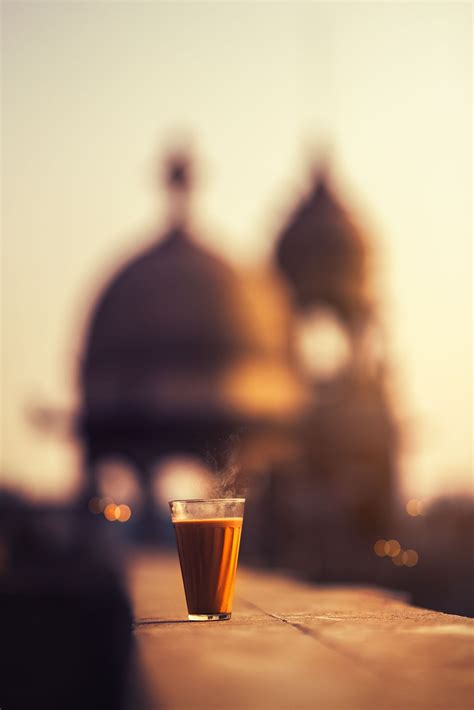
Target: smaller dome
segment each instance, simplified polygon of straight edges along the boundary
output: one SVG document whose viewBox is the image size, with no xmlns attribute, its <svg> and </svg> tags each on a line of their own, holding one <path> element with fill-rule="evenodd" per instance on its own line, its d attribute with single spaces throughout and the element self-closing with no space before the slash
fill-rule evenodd
<svg viewBox="0 0 474 710">
<path fill-rule="evenodd" d="M 291 284 L 297 304 L 305 310 L 319 304 L 333 307 L 345 321 L 350 321 L 367 310 L 368 306 L 366 277 L 367 267 L 367 247 L 364 239 L 323 178 L 319 175 L 309 196 L 299 205 L 279 237 L 276 252 L 277 263 Z"/>
</svg>

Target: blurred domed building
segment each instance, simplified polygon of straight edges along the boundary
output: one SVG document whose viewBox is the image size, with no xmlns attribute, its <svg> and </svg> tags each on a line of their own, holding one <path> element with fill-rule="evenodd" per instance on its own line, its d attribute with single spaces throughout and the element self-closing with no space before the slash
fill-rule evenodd
<svg viewBox="0 0 474 710">
<path fill-rule="evenodd" d="M 193 166 L 188 155 L 176 153 L 164 166 L 170 216 L 166 230 L 113 277 L 93 308 L 87 333 L 80 376 L 82 399 L 80 434 L 84 444 L 88 499 L 100 493 L 105 462 L 119 462 L 133 472 L 141 490 L 143 527 L 156 539 L 157 502 L 156 479 L 161 483 L 161 503 L 171 497 L 200 497 L 181 470 L 183 460 L 214 476 L 214 494 L 247 492 L 246 516 L 253 535 L 244 541 L 243 553 L 248 559 L 293 568 L 322 579 L 362 579 L 373 558 L 372 546 L 377 536 L 387 536 L 396 472 L 397 433 L 386 391 L 383 341 L 370 279 L 370 248 L 367 240 L 335 195 L 326 176 L 320 173 L 278 236 L 273 262 L 264 271 L 242 274 L 203 247 L 195 236 L 190 212 Z M 235 432 L 240 432 L 238 471 L 228 460 L 235 461 Z"/>
<path fill-rule="evenodd" d="M 106 287 L 93 310 L 87 334 L 80 378 L 82 397 L 80 433 L 84 443 L 87 475 L 87 499 L 100 492 L 100 473 L 104 461 L 118 459 L 125 462 L 138 478 L 149 520 L 154 510 L 153 471 L 168 456 L 195 458 L 206 464 L 211 459 L 219 470 L 225 464 L 229 437 L 243 426 L 249 435 L 284 419 L 298 408 L 303 393 L 296 370 L 291 366 L 289 345 L 292 323 L 289 300 L 277 277 L 245 280 L 220 258 L 212 254 L 193 238 L 190 223 L 191 163 L 186 155 L 174 155 L 167 164 L 166 183 L 169 193 L 170 223 L 164 235 L 122 268 Z"/>
<path fill-rule="evenodd" d="M 325 174 L 318 174 L 308 195 L 298 206 L 279 236 L 276 245 L 275 260 L 291 286 L 297 327 L 296 343 L 302 375 L 306 376 L 313 393 L 313 405 L 302 419 L 298 434 L 301 454 L 297 464 L 298 474 L 292 479 L 281 471 L 274 492 L 277 517 L 285 519 L 285 527 L 294 531 L 276 546 L 286 550 L 284 562 L 322 579 L 364 578 L 373 562 L 372 543 L 388 532 L 396 480 L 397 430 L 386 390 L 386 373 L 383 336 L 378 322 L 374 296 L 370 287 L 370 248 L 367 240 L 335 195 Z M 292 545 L 290 540 L 307 540 L 307 545 Z M 284 500 L 293 500 L 290 512 Z M 294 480 L 301 491 L 295 494 Z"/>
<path fill-rule="evenodd" d="M 313 186 L 309 194 L 297 207 L 278 239 L 276 254 L 277 263 L 292 286 L 296 307 L 301 313 L 321 304 L 333 308 L 338 317 L 349 325 L 354 325 L 366 319 L 370 311 L 370 299 L 367 286 L 367 266 L 368 248 L 365 240 L 329 187 L 327 179 L 323 173 L 317 173 Z"/>
</svg>

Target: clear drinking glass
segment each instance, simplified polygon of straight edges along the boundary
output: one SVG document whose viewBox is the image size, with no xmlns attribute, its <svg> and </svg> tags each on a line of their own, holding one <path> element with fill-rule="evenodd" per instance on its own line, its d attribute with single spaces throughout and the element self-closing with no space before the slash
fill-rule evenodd
<svg viewBox="0 0 474 710">
<path fill-rule="evenodd" d="M 187 604 L 189 621 L 197 621 L 226 620 L 231 618 L 235 578 L 241 535 L 245 498 L 227 498 L 225 499 L 177 500 L 169 502 L 173 525 L 175 530 L 180 563 Z"/>
</svg>

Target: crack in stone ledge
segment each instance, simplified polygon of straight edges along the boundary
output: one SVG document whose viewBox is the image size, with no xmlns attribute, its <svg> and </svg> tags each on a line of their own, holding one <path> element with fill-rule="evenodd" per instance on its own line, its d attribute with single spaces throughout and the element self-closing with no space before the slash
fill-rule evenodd
<svg viewBox="0 0 474 710">
<path fill-rule="evenodd" d="M 301 623 L 291 621 L 283 616 L 266 611 L 252 602 L 245 599 L 246 604 L 263 614 L 286 624 L 306 636 L 310 637 L 330 650 L 347 658 L 356 664 L 369 675 L 383 681 L 383 676 L 368 666 L 366 660 L 342 647 L 341 645 L 330 640 L 320 632 Z"/>
</svg>

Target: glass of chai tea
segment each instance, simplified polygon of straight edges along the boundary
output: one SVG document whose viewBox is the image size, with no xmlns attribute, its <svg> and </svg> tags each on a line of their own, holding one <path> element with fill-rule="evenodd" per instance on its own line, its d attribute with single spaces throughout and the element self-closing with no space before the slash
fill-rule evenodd
<svg viewBox="0 0 474 710">
<path fill-rule="evenodd" d="M 231 618 L 234 586 L 242 528 L 245 498 L 227 498 L 225 499 L 180 500 L 170 501 L 171 516 L 176 535 L 180 563 L 188 611 L 188 620 L 197 621 L 227 620 Z"/>
</svg>

